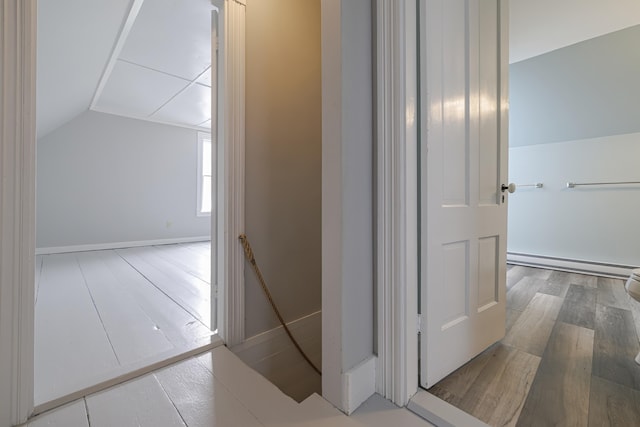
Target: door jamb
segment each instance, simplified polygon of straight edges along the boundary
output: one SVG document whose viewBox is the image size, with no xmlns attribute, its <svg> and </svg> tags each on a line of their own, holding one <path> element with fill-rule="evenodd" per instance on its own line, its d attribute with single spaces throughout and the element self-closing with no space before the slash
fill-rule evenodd
<svg viewBox="0 0 640 427">
<path fill-rule="evenodd" d="M 418 388 L 418 166 L 418 129 L 419 113 L 417 61 L 417 2 L 413 0 L 376 0 L 376 132 L 377 138 L 376 181 L 376 253 L 378 349 L 376 376 L 376 392 L 400 406 L 405 406 Z"/>
<path fill-rule="evenodd" d="M 0 426 L 19 424 L 27 420 L 34 408 L 34 315 L 35 228 L 36 74 L 37 0 L 10 0 L 0 3 L 0 43 L 3 61 L 0 65 L 0 162 L 3 174 L 0 186 L 0 290 Z M 225 204 L 224 214 L 219 216 L 217 230 L 225 232 L 218 249 L 227 249 L 227 259 L 224 250 L 218 250 L 217 263 L 219 293 L 218 316 L 219 334 L 228 345 L 244 339 L 244 273 L 242 253 L 236 238 L 244 226 L 244 48 L 245 0 L 212 0 L 212 4 L 223 10 L 225 19 L 221 23 L 221 56 L 225 57 L 220 77 L 225 83 L 221 88 L 225 106 L 218 109 L 219 135 L 224 135 L 224 144 L 218 144 L 219 161 L 224 167 L 219 169 L 218 190 L 222 192 L 215 198 Z"/>
<path fill-rule="evenodd" d="M 244 232 L 245 208 L 245 32 L 246 0 L 212 0 L 213 4 L 221 8 L 224 15 L 219 32 L 221 39 L 219 44 L 220 54 L 224 59 L 224 65 L 220 71 L 219 80 L 225 83 L 218 88 L 223 92 L 219 99 L 224 99 L 224 106 L 218 109 L 218 134 L 225 143 L 218 145 L 218 203 L 222 202 L 223 206 L 218 207 L 219 214 L 217 231 L 223 233 L 223 238 L 217 241 L 221 244 L 218 248 L 218 297 L 222 303 L 218 305 L 218 333 L 228 347 L 244 342 L 244 320 L 245 316 L 244 287 L 244 255 L 237 237 Z"/>
<path fill-rule="evenodd" d="M 35 135 L 36 89 L 36 0 L 15 0 L 0 2 L 0 44 L 2 61 L 0 65 L 0 169 L 2 173 L 0 184 L 0 418 L 0 426 L 12 425 L 26 420 L 33 408 L 34 323 L 35 227 L 35 155 L 36 139 Z"/>
</svg>

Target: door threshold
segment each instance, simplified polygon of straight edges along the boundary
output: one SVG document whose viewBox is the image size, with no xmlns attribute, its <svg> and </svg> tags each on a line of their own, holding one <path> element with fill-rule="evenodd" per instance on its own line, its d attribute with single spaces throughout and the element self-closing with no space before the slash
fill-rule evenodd
<svg viewBox="0 0 640 427">
<path fill-rule="evenodd" d="M 216 334 L 203 340 L 197 345 L 189 350 L 179 349 L 175 349 L 124 367 L 108 375 L 108 378 L 98 379 L 95 384 L 40 404 L 36 405 L 30 418 L 92 394 L 99 392 L 114 386 L 145 375 L 162 368 L 211 350 L 224 344 L 223 340 Z"/>
<path fill-rule="evenodd" d="M 430 393 L 424 389 L 420 389 L 410 400 L 407 409 L 422 418 L 439 427 L 455 427 L 459 426 L 472 427 L 489 427 L 489 425 L 478 419 Z"/>
</svg>

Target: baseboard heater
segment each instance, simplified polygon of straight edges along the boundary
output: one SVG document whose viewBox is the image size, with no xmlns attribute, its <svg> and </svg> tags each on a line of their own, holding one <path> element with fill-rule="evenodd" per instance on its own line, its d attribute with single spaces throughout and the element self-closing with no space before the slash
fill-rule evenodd
<svg viewBox="0 0 640 427">
<path fill-rule="evenodd" d="M 530 266 L 577 273 L 618 278 L 627 278 L 633 269 L 638 267 L 632 266 L 572 259 L 553 257 L 511 252 L 507 252 L 507 263 L 517 265 Z"/>
</svg>

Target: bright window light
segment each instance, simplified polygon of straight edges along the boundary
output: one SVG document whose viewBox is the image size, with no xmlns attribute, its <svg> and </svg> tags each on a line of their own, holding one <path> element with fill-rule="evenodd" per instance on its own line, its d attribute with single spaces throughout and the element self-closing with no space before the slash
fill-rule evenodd
<svg viewBox="0 0 640 427">
<path fill-rule="evenodd" d="M 214 154 L 212 147 L 211 135 L 209 133 L 199 132 L 198 135 L 198 189 L 197 212 L 198 216 L 205 216 L 211 214 L 212 206 L 212 184 L 213 158 Z"/>
</svg>

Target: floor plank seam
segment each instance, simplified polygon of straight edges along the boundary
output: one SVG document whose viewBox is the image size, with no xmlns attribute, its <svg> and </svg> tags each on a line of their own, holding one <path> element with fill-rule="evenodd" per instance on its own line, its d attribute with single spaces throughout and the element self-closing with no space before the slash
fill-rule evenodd
<svg viewBox="0 0 640 427">
<path fill-rule="evenodd" d="M 165 387 L 157 376 L 156 373 L 152 373 L 153 376 L 159 385 L 165 395 L 173 407 L 180 418 L 184 425 L 188 427 L 188 424 L 182 413 L 179 409 L 174 401 L 170 396 L 167 391 Z M 184 361 L 188 360 L 190 359 L 184 359 L 186 360 Z"/>
<path fill-rule="evenodd" d="M 117 361 L 119 366 L 122 366 L 122 363 L 116 351 L 110 336 L 105 325 L 101 314 L 97 306 L 93 295 L 89 286 L 86 278 L 85 273 L 77 257 L 74 254 L 74 258 L 76 262 L 83 279 L 84 284 L 91 299 L 92 304 L 101 324 L 108 342 Z"/>
<path fill-rule="evenodd" d="M 86 415 L 88 427 L 91 427 L 91 418 L 86 397 L 82 397 L 83 401 Z"/>
<path fill-rule="evenodd" d="M 128 265 L 142 276 L 146 281 L 172 301 L 183 310 L 197 321 L 204 327 L 210 330 L 212 329 L 203 323 L 196 315 L 192 313 L 185 307 L 180 303 L 173 298 L 166 292 L 155 284 L 153 281 L 137 268 L 128 260 L 121 254 L 115 249 L 116 254 L 125 261 Z"/>
<path fill-rule="evenodd" d="M 640 369 L 632 360 L 640 348 L 640 322 L 637 317 L 640 313 L 626 297 L 623 281 L 571 273 L 543 272 L 539 270 L 510 267 L 507 279 L 511 285 L 508 290 L 507 339 L 499 342 L 510 352 L 517 351 L 528 357 L 538 356 L 540 363 L 532 372 L 530 387 L 522 402 L 509 402 L 509 395 L 503 403 L 498 396 L 494 407 L 467 407 L 459 396 L 460 380 L 476 370 L 485 371 L 485 377 L 497 369 L 495 363 L 508 363 L 507 358 L 503 361 L 494 358 L 491 366 L 476 358 L 432 388 L 434 394 L 472 415 L 498 425 L 637 425 L 640 420 Z M 521 315 L 528 316 L 530 321 L 551 329 L 547 340 L 539 330 L 521 327 L 526 320 Z M 541 295 L 556 297 L 556 313 Z M 473 384 L 463 396 L 470 395 L 472 388 L 480 387 L 478 379 L 466 378 Z M 510 412 L 513 408 L 508 405 L 519 404 L 520 415 Z M 491 394 L 481 394 L 482 399 L 493 399 Z M 536 319 L 534 312 L 539 312 L 544 321 Z M 536 338 L 539 342 L 535 345 L 527 344 Z M 522 373 L 512 373 L 516 376 L 507 381 L 515 380 Z"/>
<path fill-rule="evenodd" d="M 39 270 L 39 274 L 38 276 L 39 278 L 37 283 L 36 290 L 35 300 L 34 304 L 37 304 L 38 300 L 39 293 L 40 289 L 40 283 L 42 275 L 43 265 L 44 265 L 43 258 L 45 256 L 41 256 L 38 270 Z"/>
</svg>

